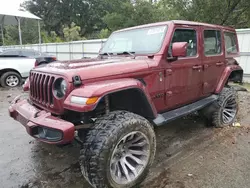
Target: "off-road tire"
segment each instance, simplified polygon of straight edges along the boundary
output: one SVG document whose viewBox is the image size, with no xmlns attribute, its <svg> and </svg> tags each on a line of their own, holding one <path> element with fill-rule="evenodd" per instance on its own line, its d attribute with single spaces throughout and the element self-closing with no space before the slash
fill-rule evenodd
<svg viewBox="0 0 250 188">
<path fill-rule="evenodd" d="M 20 74 L 19 74 L 16 72 L 11 71 L 9 72 L 3 73 L 0 79 L 0 83 L 2 87 L 7 88 L 11 88 L 11 86 L 8 86 L 6 82 L 6 80 L 8 77 L 13 75 L 14 76 L 19 79 L 17 80 L 19 81 L 17 85 L 13 87 L 17 87 L 21 85 L 22 78 L 21 78 Z"/>
<path fill-rule="evenodd" d="M 128 188 L 133 187 L 141 183 L 145 178 L 154 159 L 156 147 L 156 141 L 154 131 L 149 121 L 142 117 L 138 115 L 125 111 L 116 111 L 108 113 L 109 114 L 97 119 L 95 122 L 94 127 L 89 130 L 85 138 L 83 138 L 83 145 L 80 154 L 79 162 L 80 164 L 82 173 L 86 179 L 93 187 L 100 188 L 112 188 L 110 187 Z M 138 178 L 128 184 L 122 186 L 117 184 L 113 181 L 111 177 L 109 168 L 111 155 L 115 147 L 123 136 L 134 131 L 140 131 L 147 136 L 150 144 L 150 156 L 147 164 L 145 168 L 141 174 Z"/>
<path fill-rule="evenodd" d="M 218 128 L 221 128 L 232 125 L 234 122 L 236 118 L 238 110 L 238 98 L 237 93 L 232 87 L 230 88 L 224 88 L 219 95 L 219 97 L 216 102 L 202 110 L 202 112 L 205 117 L 206 121 L 208 125 L 212 125 Z M 228 100 L 235 100 L 236 102 L 236 106 L 235 108 L 236 112 L 235 116 L 228 122 L 226 124 L 223 120 L 223 112 L 224 106 Z"/>
</svg>

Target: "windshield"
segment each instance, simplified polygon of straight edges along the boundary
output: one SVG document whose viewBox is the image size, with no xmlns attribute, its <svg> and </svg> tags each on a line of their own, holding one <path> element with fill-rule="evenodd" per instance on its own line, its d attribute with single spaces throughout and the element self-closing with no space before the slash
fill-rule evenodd
<svg viewBox="0 0 250 188">
<path fill-rule="evenodd" d="M 157 53 L 160 49 L 161 47 L 167 30 L 167 26 L 165 25 L 163 26 L 158 26 L 143 28 L 124 31 L 113 33 L 108 39 L 100 53 L 105 55 L 105 53 L 109 54 L 130 53 L 140 54 Z"/>
</svg>

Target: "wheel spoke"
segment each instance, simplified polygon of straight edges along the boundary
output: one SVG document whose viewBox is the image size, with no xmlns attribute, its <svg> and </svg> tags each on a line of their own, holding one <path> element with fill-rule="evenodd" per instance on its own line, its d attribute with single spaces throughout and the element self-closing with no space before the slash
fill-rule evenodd
<svg viewBox="0 0 250 188">
<path fill-rule="evenodd" d="M 143 141 L 135 143 L 132 143 L 128 146 L 131 147 L 141 147 L 146 145 L 147 143 L 144 139 Z"/>
<path fill-rule="evenodd" d="M 124 162 L 126 165 L 134 175 L 136 177 L 138 174 L 136 168 L 129 163 L 126 159 L 126 156 L 124 159 Z"/>
<path fill-rule="evenodd" d="M 138 150 L 131 150 L 130 148 L 129 153 L 136 155 L 142 155 L 146 156 L 147 155 L 147 151 L 143 151 L 142 149 L 142 151 Z"/>
<path fill-rule="evenodd" d="M 224 122 L 226 123 L 230 121 L 229 117 L 227 117 L 224 113 L 223 118 Z"/>
<path fill-rule="evenodd" d="M 132 134 L 126 138 L 128 139 L 126 140 L 130 141 L 134 139 L 135 134 Z"/>
<path fill-rule="evenodd" d="M 135 167 L 130 164 L 127 160 L 125 156 L 123 160 L 124 162 L 132 172 L 133 171 L 135 170 Z"/>
<path fill-rule="evenodd" d="M 147 165 L 150 155 L 150 146 L 148 138 L 142 132 L 136 131 L 128 134 L 122 137 L 118 143 L 113 151 L 112 157 L 110 161 L 110 170 L 112 179 L 118 184 L 121 185 L 126 185 L 131 182 L 135 180 L 143 171 L 141 169 Z"/>
<path fill-rule="evenodd" d="M 231 100 L 227 102 L 226 105 L 227 106 L 231 106 L 236 104 L 236 101 L 235 100 Z"/>
<path fill-rule="evenodd" d="M 141 140 L 142 138 L 143 140 L 143 136 L 141 135 L 137 135 L 137 137 L 132 140 L 132 144 L 133 144 Z"/>
<path fill-rule="evenodd" d="M 127 135 L 122 139 L 122 143 L 126 143 L 128 141 L 126 140 L 131 140 L 127 138 L 130 138 L 128 137 L 132 138 L 130 137 L 134 135 L 135 134 L 130 134 L 132 135 Z"/>
<path fill-rule="evenodd" d="M 121 159 L 120 163 L 123 171 L 125 175 L 127 180 L 130 181 L 131 181 L 131 177 L 130 176 L 127 168 L 124 162 L 125 161 Z"/>
<path fill-rule="evenodd" d="M 117 167 L 117 175 L 120 180 L 122 176 L 120 167 L 119 162 L 115 165 L 117 165 L 116 169 Z"/>
<path fill-rule="evenodd" d="M 131 159 L 137 163 L 137 164 L 144 165 L 143 161 L 140 159 L 131 154 L 130 154 L 126 156 L 130 158 L 131 158 Z"/>
<path fill-rule="evenodd" d="M 237 111 L 234 109 L 225 108 L 224 110 L 226 111 L 235 113 Z"/>
<path fill-rule="evenodd" d="M 234 114 L 231 113 L 225 110 L 222 112 L 228 117 L 229 116 L 230 117 L 234 117 Z"/>
</svg>

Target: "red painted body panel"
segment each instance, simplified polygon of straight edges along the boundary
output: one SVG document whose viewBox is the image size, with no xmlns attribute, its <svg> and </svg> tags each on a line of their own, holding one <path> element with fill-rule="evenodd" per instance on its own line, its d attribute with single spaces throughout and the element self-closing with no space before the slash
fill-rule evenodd
<svg viewBox="0 0 250 188">
<path fill-rule="evenodd" d="M 230 65 L 226 67 L 223 72 L 219 80 L 216 88 L 215 91 L 216 94 L 220 93 L 222 90 L 229 77 L 231 73 L 232 72 L 238 70 L 242 70 L 242 68 L 238 65 Z"/>
<path fill-rule="evenodd" d="M 130 57 L 116 57 L 109 59 L 103 59 L 99 58 L 88 60 L 83 60 L 63 61 L 49 64 L 48 66 L 35 69 L 38 72 L 42 72 L 47 73 L 49 69 L 51 74 L 62 75 L 66 78 L 68 82 L 72 82 L 72 77 L 78 74 L 85 83 L 91 80 L 91 82 L 94 80 L 105 80 L 114 78 L 118 77 L 122 75 L 122 77 L 135 76 L 139 74 L 137 73 L 148 71 L 148 61 L 154 61 L 145 57 L 138 57 L 134 59 Z"/>
<path fill-rule="evenodd" d="M 93 110 L 98 103 L 101 99 L 103 97 L 108 94 L 112 93 L 126 89 L 134 88 L 139 90 L 143 92 L 148 100 L 149 104 L 153 104 L 149 93 L 148 92 L 146 87 L 138 80 L 126 78 L 122 79 L 120 79 L 104 81 L 97 82 L 84 85 L 72 91 L 66 99 L 64 103 L 64 108 L 80 112 L 85 112 Z M 71 96 L 78 96 L 88 98 L 93 97 L 91 96 L 99 97 L 99 99 L 95 104 L 91 105 L 82 105 L 72 104 L 70 101 Z M 151 107 L 156 117 L 157 113 L 157 112 L 153 105 Z"/>
<path fill-rule="evenodd" d="M 28 134 L 34 137 L 32 134 L 32 128 L 34 128 L 38 126 L 43 127 L 54 129 L 61 131 L 63 133 L 63 137 L 60 141 L 52 142 L 47 140 L 35 138 L 43 142 L 45 142 L 51 144 L 63 144 L 71 142 L 74 138 L 74 130 L 75 132 L 74 126 L 72 123 L 68 122 L 56 117 L 45 111 L 42 111 L 29 104 L 27 100 L 16 100 L 9 108 L 9 112 L 11 117 L 23 124 L 24 128 L 25 127 Z"/>
<path fill-rule="evenodd" d="M 30 87 L 29 89 L 30 83 L 29 78 L 27 78 L 25 82 L 22 87 L 23 87 L 23 91 L 29 91 Z"/>
</svg>

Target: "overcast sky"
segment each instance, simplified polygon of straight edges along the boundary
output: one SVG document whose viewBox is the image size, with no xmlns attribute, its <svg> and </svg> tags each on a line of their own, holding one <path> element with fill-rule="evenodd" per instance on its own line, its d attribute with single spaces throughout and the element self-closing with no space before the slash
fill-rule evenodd
<svg viewBox="0 0 250 188">
<path fill-rule="evenodd" d="M 0 6 L 3 7 L 3 6 L 8 8 L 11 7 L 17 9 L 18 9 L 20 4 L 24 2 L 26 0 L 0 0 L 0 1 L 4 1 L 4 3 L 0 3 L 1 5 Z"/>
</svg>

